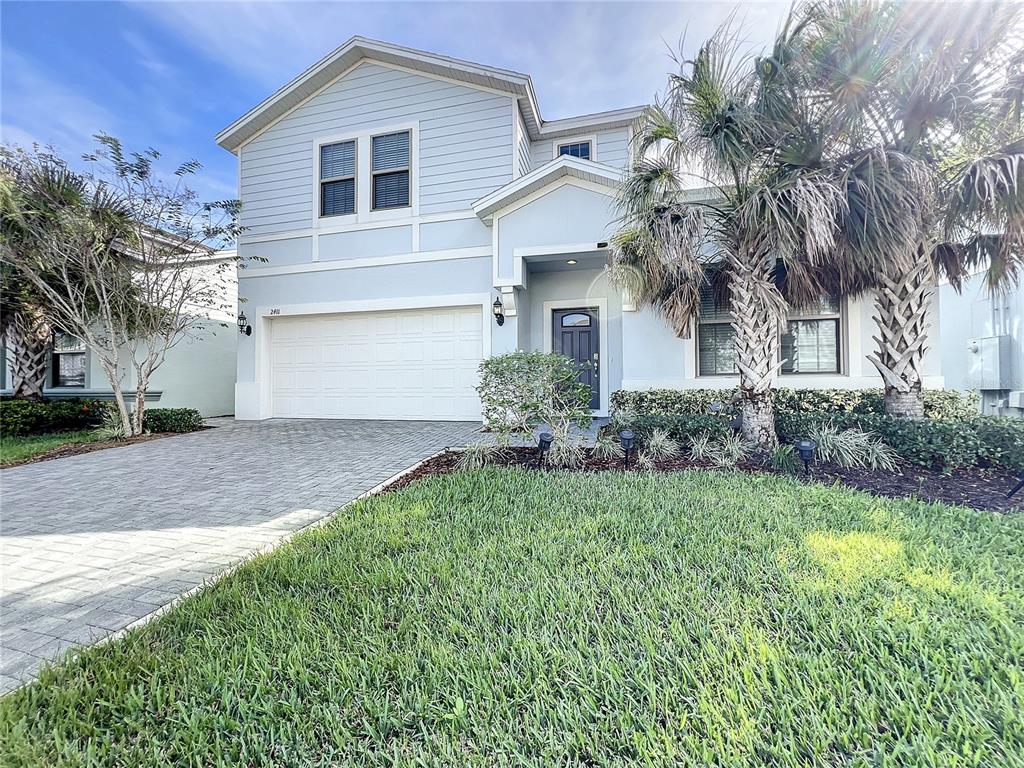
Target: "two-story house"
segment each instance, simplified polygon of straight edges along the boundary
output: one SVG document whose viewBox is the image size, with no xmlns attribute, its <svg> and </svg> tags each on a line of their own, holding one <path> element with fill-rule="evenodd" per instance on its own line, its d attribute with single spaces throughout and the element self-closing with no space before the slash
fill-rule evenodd
<svg viewBox="0 0 1024 768">
<path fill-rule="evenodd" d="M 607 241 L 616 227 L 615 194 L 630 156 L 631 126 L 643 107 L 544 121 L 529 76 L 355 36 L 218 134 L 218 143 L 236 155 L 244 234 L 238 245 L 241 258 L 265 257 L 240 273 L 239 292 L 254 332 L 239 341 L 236 393 L 236 418 L 300 417 L 477 420 L 481 411 L 474 387 L 481 358 L 517 349 L 554 350 L 593 364 L 592 405 L 598 416 L 607 413 L 610 392 L 620 388 L 729 386 L 735 382 L 729 321 L 711 305 L 685 339 L 678 337 L 656 313 L 635 307 L 607 278 Z M 871 303 L 845 300 L 824 304 L 818 313 L 793 317 L 782 344 L 788 358 L 779 383 L 792 386 L 880 386 L 880 380 L 864 357 L 871 347 Z M 930 360 L 931 386 L 940 385 L 936 356 Z"/>
</svg>

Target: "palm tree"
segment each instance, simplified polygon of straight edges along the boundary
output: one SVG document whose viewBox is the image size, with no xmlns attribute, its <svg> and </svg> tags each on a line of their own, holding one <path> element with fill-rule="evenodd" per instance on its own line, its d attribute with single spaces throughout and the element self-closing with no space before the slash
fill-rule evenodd
<svg viewBox="0 0 1024 768">
<path fill-rule="evenodd" d="M 47 372 L 47 361 L 53 329 L 41 309 L 39 294 L 5 261 L 0 261 L 0 332 L 5 340 L 10 370 L 12 396 L 19 399 L 40 400 L 43 396 Z"/>
<path fill-rule="evenodd" d="M 807 7 L 802 17 L 808 40 L 800 70 L 807 97 L 829 115 L 831 133 L 836 137 L 822 157 L 845 195 L 839 218 L 840 233 L 832 265 L 820 275 L 826 288 L 848 294 L 870 290 L 874 293 L 877 353 L 867 356 L 884 378 L 886 413 L 903 417 L 923 416 L 922 367 L 928 344 L 928 313 L 938 277 L 946 277 L 958 289 L 965 274 L 986 266 L 990 289 L 1017 279 L 1024 252 L 1024 138 L 1020 104 L 1024 90 L 1024 53 L 1014 35 L 1018 10 L 1010 4 L 906 4 L 860 0 L 841 0 Z"/>
<path fill-rule="evenodd" d="M 730 310 L 744 437 L 765 448 L 776 444 L 771 388 L 779 368 L 778 339 L 790 303 L 806 303 L 821 297 L 817 268 L 835 248 L 835 221 L 841 216 L 842 196 L 833 179 L 817 166 L 815 107 L 800 97 L 799 83 L 791 78 L 792 61 L 801 54 L 803 26 L 790 19 L 783 28 L 769 57 L 760 60 L 741 54 L 728 23 L 671 77 L 665 101 L 647 110 L 634 132 L 634 164 L 618 195 L 624 224 L 613 240 L 612 273 L 637 301 L 661 312 L 680 335 L 687 334 L 700 306 L 701 291 L 710 288 Z"/>
</svg>

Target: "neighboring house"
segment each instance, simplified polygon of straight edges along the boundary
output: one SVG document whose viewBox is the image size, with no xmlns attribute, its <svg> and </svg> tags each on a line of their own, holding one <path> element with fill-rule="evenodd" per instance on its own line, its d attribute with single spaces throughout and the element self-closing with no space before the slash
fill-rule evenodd
<svg viewBox="0 0 1024 768">
<path fill-rule="evenodd" d="M 984 272 L 970 277 L 959 294 L 946 283 L 939 290 L 940 320 L 935 344 L 939 347 L 946 386 L 954 389 L 978 391 L 981 395 L 981 409 L 985 414 L 1024 417 L 1024 284 L 993 294 L 986 288 Z"/>
<path fill-rule="evenodd" d="M 235 414 L 237 418 L 304 417 L 427 419 L 478 419 L 481 411 L 474 389 L 480 358 L 517 349 L 554 350 L 594 364 L 592 404 L 597 415 L 607 414 L 610 393 L 620 388 L 731 386 L 736 383 L 728 317 L 710 302 L 689 337 L 680 339 L 656 313 L 636 307 L 607 277 L 608 239 L 617 227 L 615 192 L 629 160 L 631 127 L 642 106 L 551 121 L 542 119 L 529 76 L 355 37 L 301 74 L 216 136 L 220 145 L 237 155 L 244 233 L 238 246 L 241 259 L 266 258 L 241 272 L 239 290 L 254 333 L 239 343 Z M 778 385 L 816 388 L 881 386 L 881 379 L 865 357 L 873 348 L 870 300 L 841 300 L 793 318 L 782 345 L 789 360 Z M 942 386 L 937 353 L 927 357 L 926 386 Z"/>
<path fill-rule="evenodd" d="M 218 269 L 216 265 L 234 258 L 234 252 L 224 251 L 208 261 L 207 272 L 224 288 L 214 307 L 195 307 L 195 313 L 202 328 L 186 335 L 168 352 L 165 360 L 153 375 L 147 393 L 147 406 L 164 408 L 179 407 L 195 408 L 205 417 L 229 415 L 234 411 L 235 360 L 239 334 L 236 322 L 237 280 L 234 270 Z M 54 338 L 44 396 L 48 398 L 81 398 L 111 400 L 113 396 L 107 377 L 100 364 L 79 339 L 57 331 Z M 122 387 L 129 404 L 135 395 L 135 372 L 128 357 L 120 366 Z M 0 348 L 0 394 L 10 395 L 9 363 L 6 349 Z"/>
</svg>

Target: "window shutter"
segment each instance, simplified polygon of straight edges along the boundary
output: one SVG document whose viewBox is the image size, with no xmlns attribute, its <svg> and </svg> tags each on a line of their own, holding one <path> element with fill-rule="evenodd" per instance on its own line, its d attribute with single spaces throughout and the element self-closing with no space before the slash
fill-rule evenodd
<svg viewBox="0 0 1024 768">
<path fill-rule="evenodd" d="M 320 179 L 325 179 L 349 176 L 354 176 L 356 159 L 355 146 L 355 141 L 347 141 L 334 144 L 322 145 L 320 149 L 321 153 L 320 164 Z"/>
<path fill-rule="evenodd" d="M 372 163 L 373 171 L 383 171 L 391 169 L 409 167 L 410 153 L 409 145 L 410 133 L 406 131 L 373 137 L 372 154 Z"/>
</svg>

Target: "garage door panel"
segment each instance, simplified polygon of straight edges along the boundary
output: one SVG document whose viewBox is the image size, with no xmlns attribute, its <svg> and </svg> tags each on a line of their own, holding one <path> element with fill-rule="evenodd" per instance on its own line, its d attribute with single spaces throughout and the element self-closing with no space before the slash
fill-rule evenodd
<svg viewBox="0 0 1024 768">
<path fill-rule="evenodd" d="M 295 417 L 476 420 L 480 415 L 480 403 L 475 391 L 483 348 L 481 310 L 477 307 L 463 307 L 273 319 L 272 324 L 273 407 L 275 416 Z"/>
</svg>

